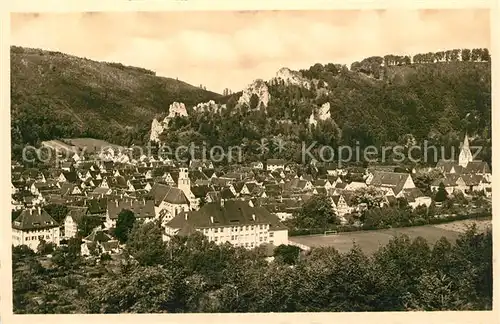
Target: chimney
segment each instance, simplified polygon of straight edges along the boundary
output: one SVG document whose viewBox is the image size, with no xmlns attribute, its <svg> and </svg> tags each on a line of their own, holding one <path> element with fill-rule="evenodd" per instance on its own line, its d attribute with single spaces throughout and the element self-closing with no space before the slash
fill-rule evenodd
<svg viewBox="0 0 500 324">
<path fill-rule="evenodd" d="M 211 223 L 214 223 L 214 219 L 213 216 L 210 216 L 210 219 Z"/>
<path fill-rule="evenodd" d="M 252 214 L 252 220 L 255 221 L 256 217 L 255 218 L 255 214 Z"/>
<path fill-rule="evenodd" d="M 115 200 L 115 204 L 117 208 L 118 206 L 118 200 Z"/>
<path fill-rule="evenodd" d="M 184 212 L 185 216 L 185 219 L 187 222 L 188 218 L 188 213 L 186 212 Z"/>
<path fill-rule="evenodd" d="M 37 208 L 38 214 L 41 214 L 41 208 L 38 206 Z"/>
<path fill-rule="evenodd" d="M 222 197 L 220 200 L 220 205 L 223 209 L 224 205 L 224 200 Z"/>
</svg>

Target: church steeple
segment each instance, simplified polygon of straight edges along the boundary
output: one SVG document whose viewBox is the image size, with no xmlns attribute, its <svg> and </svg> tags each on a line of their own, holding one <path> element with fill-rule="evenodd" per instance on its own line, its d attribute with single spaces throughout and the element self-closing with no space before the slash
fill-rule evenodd
<svg viewBox="0 0 500 324">
<path fill-rule="evenodd" d="M 459 156 L 459 165 L 463 167 L 466 167 L 469 162 L 473 161 L 473 157 L 469 146 L 469 141 L 467 133 L 466 132 L 464 139 Z"/>
<path fill-rule="evenodd" d="M 179 169 L 178 184 L 178 188 L 182 190 L 188 198 L 191 191 L 190 187 L 191 187 L 189 175 L 188 170 L 187 168 L 182 167 Z"/>
</svg>

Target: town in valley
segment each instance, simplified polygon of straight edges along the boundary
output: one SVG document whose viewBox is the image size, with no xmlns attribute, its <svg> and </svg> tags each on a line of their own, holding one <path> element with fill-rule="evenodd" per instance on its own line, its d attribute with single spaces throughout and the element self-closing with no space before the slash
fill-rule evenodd
<svg viewBox="0 0 500 324">
<path fill-rule="evenodd" d="M 107 21 L 102 32 L 122 36 L 128 29 L 117 31 L 109 21 L 136 21 L 151 38 L 168 39 L 179 47 L 149 51 L 148 42 L 134 34 L 122 44 L 142 44 L 141 55 L 128 49 L 101 56 L 102 43 L 92 55 L 92 42 L 71 52 L 65 46 L 41 48 L 43 37 L 23 38 L 22 27 L 47 30 L 59 24 L 55 16 L 20 14 L 12 16 L 15 45 L 11 46 L 11 220 L 13 313 L 24 314 L 330 312 L 492 310 L 492 176 L 491 57 L 486 38 L 478 38 L 482 23 L 469 24 L 475 40 L 462 42 L 478 46 L 464 49 L 447 40 L 444 16 L 461 13 L 440 10 L 405 13 L 417 25 L 436 29 L 428 34 L 453 48 L 416 51 L 403 40 L 380 57 L 380 48 L 353 32 L 366 57 L 348 64 L 335 62 L 351 49 L 331 49 L 317 32 L 345 28 L 331 22 L 347 18 L 356 13 L 276 13 L 272 12 L 236 13 L 213 13 L 202 19 L 216 19 L 197 35 L 196 26 L 164 33 L 149 21 L 155 14 L 79 14 L 79 36 Z M 205 56 L 196 56 L 196 46 L 181 42 L 188 36 L 201 42 L 207 36 L 222 55 L 205 58 L 228 67 L 203 70 Z M 293 20 L 280 35 L 278 25 L 264 33 L 277 44 L 248 49 L 256 25 L 263 30 L 289 14 Z M 277 64 L 272 55 L 288 56 L 290 49 L 281 42 L 319 49 L 296 52 L 308 66 Z M 263 77 L 240 80 L 253 69 L 267 70 Z M 157 56 L 169 57 L 157 67 L 169 76 L 160 76 L 153 69 Z M 171 21 L 176 13 L 158 13 L 161 21 Z M 382 19 L 394 19 L 394 12 L 376 12 Z M 489 17 L 488 10 L 477 11 L 474 17 Z M 289 28 L 304 34 L 299 43 Z M 180 21 L 193 25 L 198 16 Z M 336 37 L 351 33 L 343 29 Z M 219 31 L 234 24 L 234 30 Z"/>
</svg>

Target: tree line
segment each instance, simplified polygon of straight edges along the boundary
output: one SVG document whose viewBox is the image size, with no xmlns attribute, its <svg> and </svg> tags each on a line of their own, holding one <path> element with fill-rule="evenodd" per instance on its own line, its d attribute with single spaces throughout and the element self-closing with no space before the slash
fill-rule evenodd
<svg viewBox="0 0 500 324">
<path fill-rule="evenodd" d="M 443 237 L 434 244 L 421 238 L 411 239 L 406 236 L 396 237 L 373 254 L 366 254 L 356 244 L 348 253 L 340 253 L 332 247 L 314 248 L 307 252 L 288 246 L 279 246 L 270 255 L 264 246 L 251 250 L 209 242 L 201 233 L 185 237 L 173 237 L 170 242 L 163 242 L 159 223 L 136 223 L 130 233 L 125 251 L 121 256 L 112 256 L 84 258 L 80 255 L 80 243 L 73 238 L 69 243 L 54 250 L 40 249 L 36 252 L 24 246 L 13 247 L 12 253 L 14 313 L 20 314 L 71 313 L 175 313 L 198 312 L 281 312 L 450 310 L 487 310 L 492 308 L 492 231 L 479 232 L 472 227 L 454 242 Z M 268 256 L 274 256 L 274 262 L 267 261 Z"/>
<path fill-rule="evenodd" d="M 350 70 L 356 72 L 361 72 L 374 75 L 376 78 L 380 77 L 381 68 L 384 67 L 417 64 L 443 62 L 456 62 L 460 61 L 467 62 L 489 62 L 491 58 L 488 48 L 476 48 L 474 49 L 456 49 L 444 51 L 421 53 L 417 54 L 412 57 L 408 55 L 397 55 L 389 54 L 382 57 L 380 56 L 373 56 L 366 58 L 361 61 L 356 61 L 351 64 Z"/>
<path fill-rule="evenodd" d="M 387 202 L 384 192 L 372 187 L 358 189 L 351 193 L 351 205 L 359 206 L 364 205 L 362 209 L 344 215 L 340 217 L 332 207 L 331 198 L 325 195 L 315 195 L 306 202 L 294 213 L 292 218 L 285 220 L 284 224 L 288 227 L 290 236 L 322 234 L 326 231 L 349 232 L 355 231 L 405 227 L 444 223 L 462 219 L 483 218 L 491 217 L 491 205 L 487 202 L 483 193 L 475 193 L 469 201 L 462 192 L 457 192 L 449 195 L 441 183 L 438 190 L 426 194 L 434 201 L 428 206 L 422 205 L 412 208 L 404 196 Z M 474 211 L 466 214 L 466 209 Z M 346 221 L 341 223 L 342 218 Z"/>
</svg>

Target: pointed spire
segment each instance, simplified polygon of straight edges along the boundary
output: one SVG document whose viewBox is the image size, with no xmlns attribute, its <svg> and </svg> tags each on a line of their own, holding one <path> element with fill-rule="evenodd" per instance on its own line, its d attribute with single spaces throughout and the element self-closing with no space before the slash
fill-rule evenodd
<svg viewBox="0 0 500 324">
<path fill-rule="evenodd" d="M 463 142 L 459 156 L 459 165 L 465 168 L 469 162 L 473 161 L 473 157 L 469 147 L 469 141 L 467 133 L 465 133 L 464 142 Z"/>
<path fill-rule="evenodd" d="M 466 131 L 463 143 L 463 148 L 465 148 L 469 149 L 469 140 L 467 132 Z"/>
</svg>

